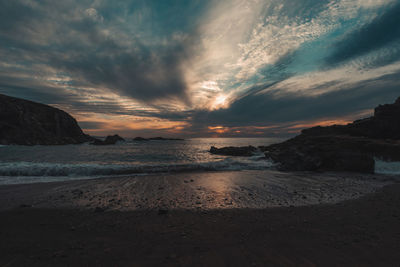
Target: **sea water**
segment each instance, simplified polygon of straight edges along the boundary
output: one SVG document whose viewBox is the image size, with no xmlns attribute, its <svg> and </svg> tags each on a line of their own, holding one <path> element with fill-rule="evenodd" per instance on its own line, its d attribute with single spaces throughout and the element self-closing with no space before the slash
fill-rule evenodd
<svg viewBox="0 0 400 267">
<path fill-rule="evenodd" d="M 275 164 L 265 158 L 263 153 L 257 152 L 251 157 L 233 157 L 210 154 L 209 150 L 211 146 L 221 147 L 228 146 L 264 146 L 283 141 L 283 138 L 195 138 L 197 139 L 175 140 L 128 141 L 109 146 L 96 146 L 88 144 L 56 146 L 0 146 L 0 184 L 14 184 L 32 182 L 44 182 L 116 176 L 121 175 L 144 175 L 156 173 L 163 173 L 197 171 L 218 171 L 229 170 L 233 171 L 246 170 L 261 170 L 270 168 Z"/>
<path fill-rule="evenodd" d="M 400 175 L 400 162 L 390 162 L 379 159 L 375 159 L 375 173 L 379 174 L 394 175 Z"/>
<path fill-rule="evenodd" d="M 265 158 L 262 152 L 257 152 L 251 157 L 234 157 L 209 154 L 210 146 L 222 147 L 227 146 L 264 146 L 284 141 L 284 138 L 194 138 L 196 139 L 177 140 L 127 141 L 108 146 L 95 146 L 87 143 L 78 145 L 50 146 L 0 146 L 0 184 L 14 184 L 59 181 L 130 175 L 139 175 L 144 176 L 156 173 L 170 173 L 187 172 L 258 170 L 265 170 L 273 168 L 277 164 Z M 375 173 L 389 175 L 400 175 L 400 162 L 386 162 L 375 158 Z"/>
</svg>

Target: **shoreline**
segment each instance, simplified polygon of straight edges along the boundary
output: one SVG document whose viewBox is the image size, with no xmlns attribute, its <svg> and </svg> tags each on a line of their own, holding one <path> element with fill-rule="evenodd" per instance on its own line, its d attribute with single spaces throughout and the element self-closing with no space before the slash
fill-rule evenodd
<svg viewBox="0 0 400 267">
<path fill-rule="evenodd" d="M 395 176 L 345 173 L 282 172 L 269 170 L 249 171 L 188 172 L 165 174 L 126 176 L 65 181 L 23 184 L 0 185 L 0 211 L 25 206 L 40 208 L 61 208 L 84 209 L 120 210 L 124 211 L 161 209 L 200 210 L 243 208 L 262 209 L 276 207 L 304 206 L 319 204 L 330 204 L 357 198 L 366 194 L 372 193 L 389 184 L 396 183 Z"/>
<path fill-rule="evenodd" d="M 165 213 L 160 213 L 153 209 L 143 210 L 112 210 L 103 212 L 84 209 L 53 207 L 55 208 L 21 207 L 0 211 L 0 234 L 1 266 L 174 266 L 355 266 L 396 266 L 400 260 L 398 249 L 400 245 L 400 183 L 395 183 L 383 187 L 374 192 L 355 199 L 343 201 L 339 203 L 294 207 L 280 207 L 264 209 L 241 208 L 237 209 L 189 210 L 170 210 Z"/>
<path fill-rule="evenodd" d="M 300 266 L 396 266 L 400 260 L 398 249 L 400 245 L 400 183 L 393 176 L 340 173 L 281 172 L 280 171 L 257 171 L 184 173 L 165 175 L 105 178 L 73 181 L 0 186 L 0 266 Z"/>
</svg>

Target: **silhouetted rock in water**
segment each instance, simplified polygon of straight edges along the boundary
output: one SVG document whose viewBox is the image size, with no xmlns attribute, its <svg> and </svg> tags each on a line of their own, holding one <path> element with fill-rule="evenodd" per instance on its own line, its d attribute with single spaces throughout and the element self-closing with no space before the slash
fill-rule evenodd
<svg viewBox="0 0 400 267">
<path fill-rule="evenodd" d="M 266 157 L 271 159 L 279 164 L 279 169 L 293 171 L 347 171 L 373 173 L 375 163 L 374 158 L 378 158 L 389 161 L 400 161 L 400 98 L 393 104 L 381 105 L 375 109 L 374 116 L 369 118 L 355 121 L 347 125 L 337 125 L 326 127 L 320 126 L 303 130 L 300 135 L 282 143 L 259 148 L 265 152 Z"/>
<path fill-rule="evenodd" d="M 13 144 L 16 145 L 53 145 L 76 144 L 92 141 L 94 139 L 88 135 L 84 134 L 75 119 L 67 113 L 59 109 L 50 106 L 0 94 L 0 144 L 7 145 Z"/>
<path fill-rule="evenodd" d="M 217 148 L 213 146 L 212 145 L 209 152 L 213 154 L 231 156 L 252 156 L 256 150 L 258 149 L 252 146 L 236 147 L 229 147 Z"/>
<path fill-rule="evenodd" d="M 104 142 L 108 144 L 114 144 L 120 141 L 123 142 L 126 140 L 118 135 L 114 135 L 112 136 L 107 136 Z"/>
<path fill-rule="evenodd" d="M 136 141 L 150 141 L 148 139 L 140 137 L 137 137 L 132 140 Z"/>
<path fill-rule="evenodd" d="M 126 140 L 118 135 L 114 135 L 112 136 L 107 136 L 103 142 L 103 140 L 95 139 L 96 140 L 92 143 L 90 144 L 95 145 L 113 145 L 120 141 L 124 141 Z"/>
<path fill-rule="evenodd" d="M 185 139 L 173 138 L 169 138 L 157 137 L 149 138 L 137 137 L 132 140 L 134 141 L 150 141 L 154 140 L 161 141 L 181 141 Z"/>
</svg>

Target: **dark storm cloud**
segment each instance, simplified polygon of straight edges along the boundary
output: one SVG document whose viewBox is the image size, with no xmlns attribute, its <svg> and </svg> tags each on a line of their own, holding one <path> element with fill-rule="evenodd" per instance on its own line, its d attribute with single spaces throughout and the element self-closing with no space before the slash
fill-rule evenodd
<svg viewBox="0 0 400 267">
<path fill-rule="evenodd" d="M 103 15 L 95 9 L 89 9 L 90 5 L 87 1 L 79 2 L 57 3 L 38 2 L 32 5 L 24 4 L 20 1 L 0 1 L 0 39 L 1 43 L 0 52 L 4 60 L 11 62 L 20 62 L 27 67 L 34 64 L 42 63 L 58 71 L 67 73 L 73 80 L 71 85 L 78 87 L 83 86 L 104 87 L 122 95 L 146 102 L 151 102 L 159 99 L 176 98 L 188 103 L 187 88 L 181 67 L 183 61 L 190 56 L 190 50 L 194 37 L 195 32 L 189 32 L 184 35 L 175 34 L 174 26 L 163 25 L 163 17 L 152 15 L 146 19 L 155 20 L 148 29 L 146 21 L 141 22 L 143 27 L 139 29 L 124 29 L 115 25 L 115 21 L 108 21 L 107 18 L 117 16 L 121 19 L 129 20 L 131 14 L 127 13 L 126 9 L 137 12 L 146 5 L 143 1 L 124 2 L 115 5 L 119 8 L 108 10 L 101 6 L 97 9 L 105 11 Z M 146 35 L 146 31 L 160 31 L 162 26 L 169 29 L 169 35 L 157 35 L 158 40 L 153 40 Z M 175 23 L 183 25 L 192 25 L 187 21 L 190 17 L 180 15 Z M 174 17 L 174 8 L 166 19 L 170 23 Z M 165 5 L 162 1 L 154 1 L 153 6 L 157 3 Z M 33 72 L 40 72 L 40 69 L 33 69 Z M 192 7 L 200 4 L 193 2 Z M 132 25 L 132 27 L 140 27 L 141 25 Z M 178 8 L 175 12 L 182 12 Z M 137 15 L 143 20 L 142 16 Z"/>
<path fill-rule="evenodd" d="M 95 86 L 102 86 L 113 90 L 123 95 L 147 102 L 158 99 L 173 97 L 177 97 L 186 100 L 186 84 L 183 78 L 180 66 L 184 53 L 185 49 L 184 45 L 176 45 L 175 47 L 159 48 L 156 54 L 137 42 L 137 51 L 125 51 L 115 43 L 105 42 L 96 46 L 102 51 L 102 55 L 85 50 L 81 53 L 76 53 L 74 57 L 66 59 L 52 58 L 52 66 L 71 74 L 74 77 L 79 77 L 82 84 L 77 83 L 76 86 L 84 85 Z"/>
<path fill-rule="evenodd" d="M 334 64 L 350 60 L 385 47 L 392 44 L 394 45 L 393 50 L 385 59 L 380 58 L 376 63 L 379 65 L 383 65 L 400 59 L 400 2 L 393 5 L 384 13 L 376 18 L 370 23 L 357 30 L 350 32 L 339 41 L 338 41 L 333 45 L 334 49 L 332 54 L 327 59 L 327 64 Z"/>
</svg>

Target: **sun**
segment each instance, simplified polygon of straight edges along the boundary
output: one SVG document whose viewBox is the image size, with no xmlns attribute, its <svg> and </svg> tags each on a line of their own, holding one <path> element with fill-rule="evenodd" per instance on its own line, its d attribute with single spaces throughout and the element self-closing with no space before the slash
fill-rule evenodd
<svg viewBox="0 0 400 267">
<path fill-rule="evenodd" d="M 225 108 L 227 107 L 229 103 L 228 102 L 228 96 L 224 94 L 220 94 L 215 97 L 215 98 L 212 105 L 212 109 L 216 109 Z"/>
<path fill-rule="evenodd" d="M 215 105 L 220 106 L 222 106 L 226 103 L 227 97 L 226 95 L 220 95 L 216 97 L 215 101 Z"/>
</svg>

